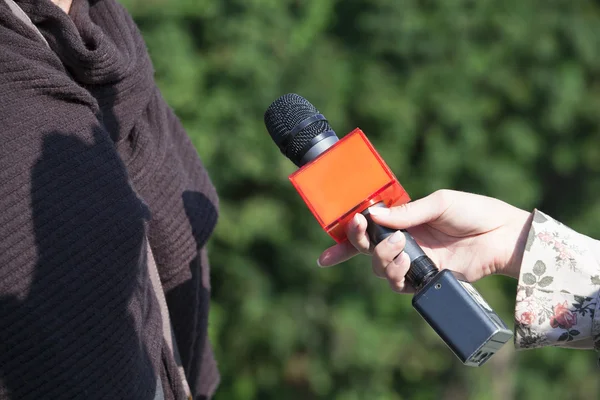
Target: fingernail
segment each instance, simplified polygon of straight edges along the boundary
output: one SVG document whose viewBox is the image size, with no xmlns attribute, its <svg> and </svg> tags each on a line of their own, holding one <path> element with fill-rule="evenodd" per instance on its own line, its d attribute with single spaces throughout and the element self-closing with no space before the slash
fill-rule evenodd
<svg viewBox="0 0 600 400">
<path fill-rule="evenodd" d="M 390 211 L 389 208 L 385 207 L 370 207 L 369 209 L 369 213 L 373 215 L 376 215 L 381 216 L 389 214 Z"/>
<path fill-rule="evenodd" d="M 405 283 L 405 279 L 402 279 L 397 285 L 399 291 L 405 290 L 404 289 Z"/>
<path fill-rule="evenodd" d="M 398 243 L 402 238 L 404 236 L 402 232 L 400 231 L 396 231 L 393 235 L 389 237 L 389 243 L 394 244 Z"/>
<path fill-rule="evenodd" d="M 358 227 L 360 224 L 360 220 L 358 214 L 355 214 L 352 221 L 353 221 L 353 224 Z"/>
<path fill-rule="evenodd" d="M 402 259 L 403 259 L 402 253 L 399 254 L 395 257 L 393 261 L 394 261 L 394 264 L 399 265 L 402 263 Z"/>
<path fill-rule="evenodd" d="M 410 263 L 410 257 L 403 251 L 396 257 L 393 260 L 396 265 L 398 265 L 402 264 L 403 261 L 406 257 Z"/>
</svg>

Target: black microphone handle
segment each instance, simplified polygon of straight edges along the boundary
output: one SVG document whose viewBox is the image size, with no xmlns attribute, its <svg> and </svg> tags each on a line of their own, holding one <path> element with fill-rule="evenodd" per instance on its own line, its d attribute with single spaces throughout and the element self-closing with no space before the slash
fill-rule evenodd
<svg viewBox="0 0 600 400">
<path fill-rule="evenodd" d="M 420 289 L 426 283 L 440 271 L 429 257 L 428 257 L 417 243 L 410 233 L 405 230 L 401 230 L 406 238 L 406 243 L 403 251 L 409 256 L 411 264 L 409 270 L 405 276 L 408 283 L 416 290 Z M 368 222 L 367 229 L 367 233 L 371 242 L 375 246 L 396 232 L 396 230 L 392 229 L 376 224 L 372 219 L 368 209 L 362 212 Z M 374 206 L 383 206 L 381 202 Z"/>
</svg>

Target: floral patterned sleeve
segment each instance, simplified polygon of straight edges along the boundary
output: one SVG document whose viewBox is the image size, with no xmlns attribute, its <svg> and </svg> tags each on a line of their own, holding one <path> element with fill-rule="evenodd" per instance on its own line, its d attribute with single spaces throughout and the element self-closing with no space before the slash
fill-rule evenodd
<svg viewBox="0 0 600 400">
<path fill-rule="evenodd" d="M 600 346 L 600 275 L 600 242 L 578 233 L 540 211 L 535 210 L 523 258 L 518 284 L 515 314 L 515 345 L 517 349 L 539 348 L 545 346 L 556 346 L 598 350 Z"/>
</svg>

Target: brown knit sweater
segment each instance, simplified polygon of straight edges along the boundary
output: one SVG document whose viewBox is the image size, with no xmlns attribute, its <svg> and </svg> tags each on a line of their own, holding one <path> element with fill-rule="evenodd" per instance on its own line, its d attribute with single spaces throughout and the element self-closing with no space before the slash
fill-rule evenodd
<svg viewBox="0 0 600 400">
<path fill-rule="evenodd" d="M 44 35 L 51 49 L 0 0 L 0 399 L 154 399 L 162 391 L 165 399 L 181 399 L 182 386 L 178 379 L 175 363 L 164 345 L 158 304 L 149 280 L 145 243 L 147 236 L 156 259 L 187 378 L 196 399 L 210 399 L 218 383 L 218 373 L 207 336 L 209 301 L 209 269 L 205 246 L 217 221 L 217 195 L 204 168 L 176 116 L 163 100 L 153 81 L 153 71 L 143 40 L 128 13 L 113 0 L 75 0 L 68 16 L 48 0 L 15 0 Z"/>
</svg>

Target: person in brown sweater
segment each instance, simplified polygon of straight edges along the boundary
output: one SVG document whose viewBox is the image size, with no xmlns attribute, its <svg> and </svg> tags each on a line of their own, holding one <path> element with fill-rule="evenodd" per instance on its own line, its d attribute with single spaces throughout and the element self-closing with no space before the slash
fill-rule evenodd
<svg viewBox="0 0 600 400">
<path fill-rule="evenodd" d="M 210 292 L 209 267 L 206 244 L 217 222 L 218 200 L 211 180 L 176 115 L 165 102 L 155 84 L 152 65 L 142 38 L 128 12 L 114 0 L 11 0 L 0 1 L 0 399 L 149 399 L 212 398 L 220 380 L 207 332 Z M 160 293 L 154 290 L 150 266 L 154 261 L 160 282 Z M 170 321 L 161 316 L 161 297 L 164 293 Z M 171 348 L 179 349 L 180 360 Z"/>
</svg>

